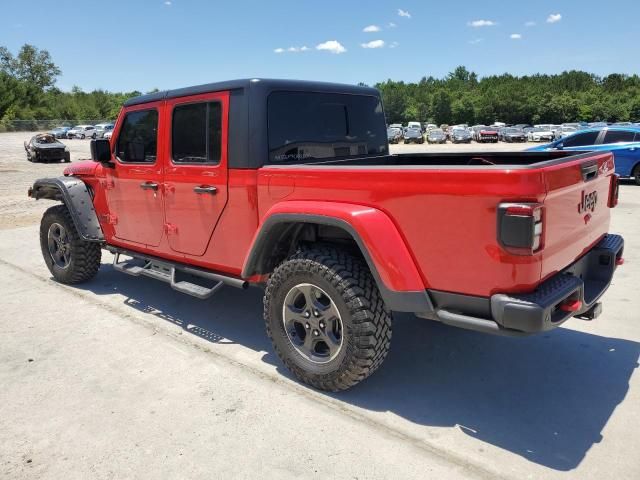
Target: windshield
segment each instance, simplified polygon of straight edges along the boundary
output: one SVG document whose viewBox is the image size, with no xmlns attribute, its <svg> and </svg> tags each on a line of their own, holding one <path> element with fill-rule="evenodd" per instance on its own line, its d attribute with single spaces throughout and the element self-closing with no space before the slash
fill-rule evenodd
<svg viewBox="0 0 640 480">
<path fill-rule="evenodd" d="M 430 134 L 431 135 L 437 136 L 438 135 L 444 135 L 444 134 L 443 130 L 439 129 L 435 129 L 431 131 Z"/>
</svg>

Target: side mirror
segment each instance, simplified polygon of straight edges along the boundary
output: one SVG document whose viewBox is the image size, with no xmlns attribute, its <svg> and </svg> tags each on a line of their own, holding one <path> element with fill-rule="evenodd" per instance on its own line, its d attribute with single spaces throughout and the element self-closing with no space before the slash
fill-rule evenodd
<svg viewBox="0 0 640 480">
<path fill-rule="evenodd" d="M 103 139 L 95 139 L 90 142 L 91 157 L 93 161 L 103 163 L 111 163 L 111 148 L 109 140 Z"/>
</svg>

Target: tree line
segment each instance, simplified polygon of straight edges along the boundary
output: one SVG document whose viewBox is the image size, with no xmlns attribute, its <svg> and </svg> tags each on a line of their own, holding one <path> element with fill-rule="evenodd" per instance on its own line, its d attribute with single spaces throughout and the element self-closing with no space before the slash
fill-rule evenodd
<svg viewBox="0 0 640 480">
<path fill-rule="evenodd" d="M 444 78 L 424 77 L 417 83 L 388 80 L 374 85 L 382 92 L 387 120 L 391 123 L 405 123 L 409 121 L 419 121 L 440 124 L 490 124 L 497 121 L 513 124 L 525 124 L 605 121 L 609 122 L 626 121 L 640 121 L 640 77 L 636 75 L 613 74 L 603 77 L 581 71 L 568 71 L 554 75 L 543 75 L 517 76 L 506 74 L 481 78 L 460 65 Z"/>
<path fill-rule="evenodd" d="M 85 93 L 80 87 L 73 87 L 70 92 L 65 92 L 54 86 L 61 72 L 48 51 L 39 49 L 26 43 L 15 56 L 5 47 L 0 47 L 0 131 L 13 130 L 33 130 L 44 129 L 42 120 L 51 120 L 51 123 L 62 122 L 77 124 L 88 120 L 97 121 L 107 121 L 115 119 L 123 102 L 129 98 L 142 94 L 138 91 L 117 93 L 100 90 Z"/>
<path fill-rule="evenodd" d="M 555 75 L 516 76 L 508 74 L 480 78 L 462 65 L 443 78 L 425 77 L 416 83 L 389 80 L 374 85 L 382 92 L 388 123 L 416 121 L 444 124 L 489 124 L 500 121 L 512 124 L 559 123 L 581 121 L 640 121 L 640 77 L 635 75 L 611 74 L 603 78 L 583 71 L 570 71 Z M 0 130 L 24 129 L 38 129 L 38 120 L 64 121 L 77 124 L 88 120 L 114 120 L 123 102 L 141 92 L 112 92 L 101 90 L 86 92 L 75 86 L 67 93 L 54 86 L 61 73 L 48 51 L 26 44 L 15 55 L 5 47 L 0 47 Z"/>
</svg>

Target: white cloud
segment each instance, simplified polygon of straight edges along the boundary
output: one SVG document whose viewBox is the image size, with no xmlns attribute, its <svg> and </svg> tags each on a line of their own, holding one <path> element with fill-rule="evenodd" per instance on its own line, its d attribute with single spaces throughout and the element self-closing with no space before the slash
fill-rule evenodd
<svg viewBox="0 0 640 480">
<path fill-rule="evenodd" d="M 558 13 L 556 14 L 550 14 L 546 21 L 548 23 L 555 23 L 559 22 L 562 18 L 562 15 Z"/>
<path fill-rule="evenodd" d="M 373 49 L 382 48 L 385 46 L 385 42 L 382 40 L 374 40 L 369 42 L 361 44 L 361 47 L 367 49 Z"/>
<path fill-rule="evenodd" d="M 363 32 L 367 33 L 378 32 L 381 30 L 379 26 L 375 25 L 369 25 L 363 29 Z"/>
<path fill-rule="evenodd" d="M 401 17 L 405 17 L 410 19 L 411 18 L 411 14 L 407 11 L 400 9 L 398 9 L 398 15 Z"/>
<path fill-rule="evenodd" d="M 476 45 L 484 41 L 483 40 L 482 38 L 475 38 L 477 39 L 470 40 L 468 43 L 472 45 Z"/>
<path fill-rule="evenodd" d="M 522 39 L 522 35 L 517 33 L 515 33 L 510 35 L 510 38 L 514 40 L 518 40 Z"/>
<path fill-rule="evenodd" d="M 397 26 L 394 22 L 390 22 L 387 26 L 389 28 L 396 28 Z"/>
<path fill-rule="evenodd" d="M 168 0 L 164 2 L 164 5 L 169 6 L 173 5 L 172 4 L 172 2 Z"/>
<path fill-rule="evenodd" d="M 538 24 L 534 21 L 527 21 L 525 24 L 526 27 L 533 27 L 537 25 Z"/>
<path fill-rule="evenodd" d="M 396 41 L 394 41 L 389 44 L 389 48 L 393 49 L 398 47 L 399 45 L 400 44 Z"/>
<path fill-rule="evenodd" d="M 316 46 L 316 49 L 322 51 L 329 51 L 330 53 L 337 54 L 345 53 L 347 51 L 345 47 L 339 42 L 335 40 L 330 40 Z"/>
<path fill-rule="evenodd" d="M 476 20 L 468 22 L 468 26 L 474 27 L 475 28 L 484 27 L 488 27 L 497 25 L 497 23 L 491 20 L 487 20 L 479 19 L 481 20 Z"/>
<path fill-rule="evenodd" d="M 306 52 L 310 50 L 310 48 L 306 46 L 299 47 L 293 46 L 286 48 L 278 48 L 274 49 L 274 53 L 280 54 L 285 52 L 292 53 Z"/>
</svg>

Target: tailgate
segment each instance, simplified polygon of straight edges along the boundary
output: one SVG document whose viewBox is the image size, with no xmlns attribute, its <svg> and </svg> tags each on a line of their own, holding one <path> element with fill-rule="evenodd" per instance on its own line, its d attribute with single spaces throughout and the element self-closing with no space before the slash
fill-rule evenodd
<svg viewBox="0 0 640 480">
<path fill-rule="evenodd" d="M 602 154 L 586 154 L 559 161 L 554 161 L 549 165 L 543 167 L 543 178 L 548 192 L 545 199 L 544 246 L 542 253 L 541 277 L 544 279 L 568 266 L 589 250 L 609 230 L 610 213 L 608 205 L 611 180 L 614 170 L 613 154 L 607 152 Z"/>
</svg>

